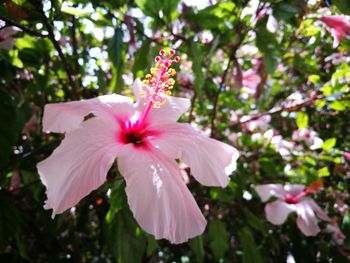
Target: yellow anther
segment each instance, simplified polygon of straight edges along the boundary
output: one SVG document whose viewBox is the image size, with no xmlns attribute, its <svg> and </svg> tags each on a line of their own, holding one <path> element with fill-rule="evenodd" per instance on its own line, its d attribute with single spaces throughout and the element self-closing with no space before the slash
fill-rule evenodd
<svg viewBox="0 0 350 263">
<path fill-rule="evenodd" d="M 167 71 L 172 75 L 170 76 L 174 76 L 176 74 L 176 70 L 172 68 L 171 68 Z"/>
<path fill-rule="evenodd" d="M 171 68 L 172 62 L 178 62 L 178 59 L 174 59 L 173 54 L 167 55 L 165 54 L 160 56 L 155 59 L 156 63 L 150 70 L 150 74 L 146 75 L 144 80 L 142 89 L 143 89 L 142 95 L 154 108 L 158 108 L 166 102 L 166 97 L 171 94 L 170 90 L 174 87 L 175 81 L 172 77 L 176 74 L 176 69 Z"/>
</svg>

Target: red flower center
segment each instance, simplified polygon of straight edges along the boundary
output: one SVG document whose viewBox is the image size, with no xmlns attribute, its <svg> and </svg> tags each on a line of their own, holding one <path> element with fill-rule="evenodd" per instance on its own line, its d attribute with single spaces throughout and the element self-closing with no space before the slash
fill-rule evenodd
<svg viewBox="0 0 350 263">
<path fill-rule="evenodd" d="M 295 204 L 299 201 L 298 200 L 295 196 L 288 194 L 285 198 L 285 202 L 287 202 L 289 204 Z"/>
<path fill-rule="evenodd" d="M 135 125 L 130 125 L 130 123 L 128 123 L 123 127 L 122 128 L 120 133 L 118 136 L 119 141 L 123 144 L 132 144 L 137 147 L 147 148 L 148 142 L 149 140 L 158 135 L 159 135 L 159 132 L 151 129 L 145 125 L 143 125 L 139 126 L 138 123 L 134 124 Z"/>
<path fill-rule="evenodd" d="M 123 142 L 124 143 L 126 144 L 131 143 L 137 146 L 140 146 L 144 144 L 144 137 L 142 131 L 141 133 L 137 130 L 131 130 L 133 129 L 122 132 L 122 138 L 121 138 Z"/>
</svg>

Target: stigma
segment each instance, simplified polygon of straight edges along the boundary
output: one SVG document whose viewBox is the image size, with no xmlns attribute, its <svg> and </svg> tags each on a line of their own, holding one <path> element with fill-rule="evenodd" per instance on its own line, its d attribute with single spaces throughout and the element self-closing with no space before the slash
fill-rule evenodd
<svg viewBox="0 0 350 263">
<path fill-rule="evenodd" d="M 147 102 L 147 108 L 151 107 L 158 108 L 166 102 L 166 97 L 171 95 L 171 91 L 175 83 L 174 76 L 176 73 L 175 69 L 171 68 L 171 65 L 180 61 L 179 57 L 175 55 L 175 51 L 171 50 L 167 53 L 163 50 L 159 51 L 159 56 L 156 56 L 155 59 L 156 64 L 151 70 L 150 74 L 147 74 L 143 82 L 141 93 L 141 97 L 145 98 Z"/>
</svg>

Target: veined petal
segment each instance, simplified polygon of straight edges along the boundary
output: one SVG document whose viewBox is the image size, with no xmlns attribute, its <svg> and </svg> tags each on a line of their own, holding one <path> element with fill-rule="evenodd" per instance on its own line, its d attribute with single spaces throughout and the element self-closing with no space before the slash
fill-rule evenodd
<svg viewBox="0 0 350 263">
<path fill-rule="evenodd" d="M 160 135 L 151 139 L 151 143 L 162 152 L 174 159 L 179 158 L 185 163 L 190 166 L 192 175 L 202 184 L 208 186 L 217 186 L 226 187 L 229 181 L 229 176 L 236 168 L 236 161 L 239 155 L 237 150 L 229 145 L 207 137 L 194 129 L 189 124 L 175 123 L 174 124 L 160 125 L 155 128 L 156 130 L 160 131 Z"/>
<path fill-rule="evenodd" d="M 190 105 L 190 101 L 189 99 L 170 96 L 167 96 L 166 102 L 158 108 L 152 108 L 149 113 L 147 117 L 146 121 L 150 126 L 154 123 L 158 124 L 169 123 L 173 123 L 177 121 L 183 113 L 184 113 L 189 109 Z M 137 104 L 136 107 L 137 111 L 141 113 L 145 108 L 146 100 L 140 96 L 142 88 L 142 83 L 139 79 L 135 79 L 133 86 L 133 93 L 137 100 Z"/>
<path fill-rule="evenodd" d="M 133 111 L 132 99 L 127 97 L 115 94 L 110 95 L 106 95 L 91 99 L 85 100 L 60 103 L 46 104 L 44 109 L 43 120 L 43 130 L 47 132 L 60 132 L 58 133 L 68 132 L 78 128 L 86 116 L 91 113 L 100 118 L 111 120 L 113 122 L 119 118 L 122 119 L 132 115 Z"/>
<path fill-rule="evenodd" d="M 131 144 L 125 146 L 118 156 L 118 167 L 126 182 L 126 191 L 130 207 L 137 221 L 145 231 L 155 235 L 156 239 L 160 239 L 164 238 L 169 240 L 173 243 L 181 243 L 186 241 L 191 238 L 200 234 L 204 231 L 206 224 L 205 220 L 193 197 L 187 188 L 181 176 L 180 171 L 175 161 L 164 156 L 156 149 L 139 149 Z"/>
<path fill-rule="evenodd" d="M 265 212 L 267 220 L 271 223 L 276 225 L 280 225 L 284 223 L 288 216 L 291 212 L 295 211 L 295 205 L 289 204 L 280 200 L 276 200 L 276 201 L 266 204 L 265 208 Z"/>
<path fill-rule="evenodd" d="M 318 205 L 313 199 L 307 197 L 302 200 L 302 201 L 310 207 L 311 207 L 314 212 L 316 213 L 317 217 L 325 221 L 326 221 L 330 222 L 331 220 L 328 216 Z"/>
<path fill-rule="evenodd" d="M 66 134 L 65 138 L 62 142 L 49 157 L 38 164 L 37 167 L 41 180 L 46 187 L 47 200 L 45 206 L 46 209 L 53 209 L 53 215 L 60 213 L 73 206 L 78 203 L 81 199 L 100 186 L 105 180 L 108 171 L 113 163 L 119 148 L 115 139 L 118 126 L 108 125 L 97 118 L 92 118 L 82 123 L 80 128 Z"/>
<path fill-rule="evenodd" d="M 304 199 L 295 205 L 296 206 L 297 218 L 297 225 L 298 227 L 302 232 L 305 236 L 313 236 L 317 235 L 320 230 L 320 229 L 317 223 L 317 219 L 315 214 L 313 210 L 308 201 Z"/>
<path fill-rule="evenodd" d="M 255 189 L 262 201 L 263 202 L 264 202 L 268 201 L 270 197 L 274 196 L 280 198 L 282 198 L 285 193 L 283 186 L 279 184 L 265 184 L 263 185 L 259 185 L 255 186 Z"/>
</svg>

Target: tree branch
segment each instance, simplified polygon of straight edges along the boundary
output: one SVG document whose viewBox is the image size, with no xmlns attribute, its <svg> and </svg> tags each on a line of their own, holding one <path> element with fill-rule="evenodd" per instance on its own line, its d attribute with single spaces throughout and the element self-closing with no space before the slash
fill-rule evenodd
<svg viewBox="0 0 350 263">
<path fill-rule="evenodd" d="M 19 28 L 23 31 L 31 35 L 39 37 L 47 37 L 47 35 L 44 35 L 37 31 L 35 31 L 35 30 L 25 26 L 17 22 L 0 15 L 0 20 L 2 20 L 6 22 L 6 24 Z"/>
<path fill-rule="evenodd" d="M 68 63 L 59 43 L 58 42 L 55 38 L 53 27 L 49 22 L 44 12 L 42 12 L 43 17 L 44 19 L 44 23 L 46 27 L 48 32 L 48 36 L 50 40 L 54 46 L 59 55 L 59 56 L 67 75 L 69 83 L 72 89 L 72 93 L 74 98 L 77 99 L 79 98 L 79 90 L 73 76 L 73 72 Z"/>
<path fill-rule="evenodd" d="M 214 98 L 212 115 L 211 122 L 211 137 L 213 136 L 214 132 L 215 122 L 217 114 L 219 97 L 224 88 L 227 76 L 232 63 L 232 62 L 236 60 L 236 52 L 237 50 L 240 46 L 243 40 L 243 35 L 241 31 L 243 26 L 242 24 L 238 24 L 237 26 L 238 38 L 232 48 L 228 63 L 222 75 L 221 81 L 219 85 L 219 88 Z"/>
<path fill-rule="evenodd" d="M 310 98 L 298 104 L 287 107 L 281 106 L 275 107 L 271 109 L 268 111 L 264 112 L 254 115 L 252 115 L 250 119 L 238 122 L 241 124 L 247 123 L 251 121 L 257 120 L 264 116 L 279 113 L 285 111 L 290 111 L 288 112 L 295 111 L 314 102 L 319 99 L 321 99 L 324 97 L 322 96 L 315 95 Z"/>
</svg>

